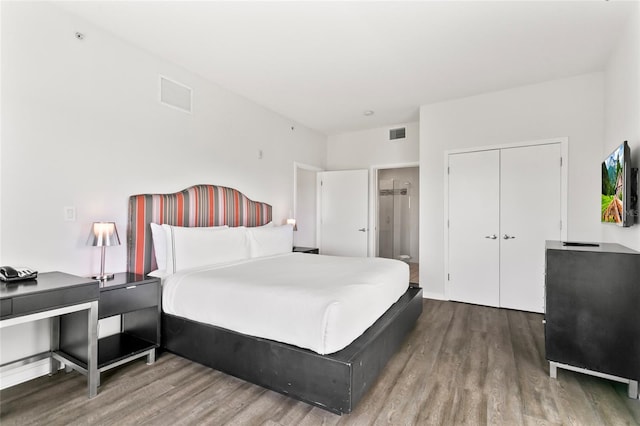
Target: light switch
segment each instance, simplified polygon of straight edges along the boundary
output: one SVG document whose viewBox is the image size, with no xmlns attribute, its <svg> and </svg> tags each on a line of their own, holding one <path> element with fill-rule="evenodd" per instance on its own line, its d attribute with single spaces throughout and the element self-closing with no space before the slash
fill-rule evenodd
<svg viewBox="0 0 640 426">
<path fill-rule="evenodd" d="M 64 220 L 67 221 L 76 221 L 76 208 L 73 206 L 65 206 L 64 209 Z"/>
</svg>

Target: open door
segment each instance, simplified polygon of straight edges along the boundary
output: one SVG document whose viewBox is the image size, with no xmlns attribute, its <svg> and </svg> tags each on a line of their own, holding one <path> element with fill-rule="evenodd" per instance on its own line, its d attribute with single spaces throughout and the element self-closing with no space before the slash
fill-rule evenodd
<svg viewBox="0 0 640 426">
<path fill-rule="evenodd" d="M 347 171 L 331 171 L 318 173 L 320 189 L 320 242 L 319 246 L 321 254 L 343 256 L 366 257 L 368 253 L 368 170 L 349 170 Z"/>
</svg>

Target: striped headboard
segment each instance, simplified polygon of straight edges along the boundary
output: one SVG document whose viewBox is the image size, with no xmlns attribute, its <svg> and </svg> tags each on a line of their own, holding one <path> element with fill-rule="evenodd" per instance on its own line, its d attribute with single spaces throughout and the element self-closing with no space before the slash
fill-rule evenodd
<svg viewBox="0 0 640 426">
<path fill-rule="evenodd" d="M 260 226 L 272 221 L 272 208 L 269 204 L 252 201 L 240 192 L 232 188 L 212 185 L 195 185 L 179 192 L 166 194 L 143 194 L 130 196 L 128 210 L 127 243 L 127 272 L 146 274 L 157 268 L 152 242 L 150 223 L 154 223 L 190 227 L 203 227 L 225 225 L 232 226 Z"/>
</svg>

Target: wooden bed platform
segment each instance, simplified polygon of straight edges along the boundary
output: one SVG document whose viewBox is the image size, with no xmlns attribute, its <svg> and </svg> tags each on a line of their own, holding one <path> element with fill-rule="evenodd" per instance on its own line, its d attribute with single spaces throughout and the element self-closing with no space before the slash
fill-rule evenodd
<svg viewBox="0 0 640 426">
<path fill-rule="evenodd" d="M 341 351 L 327 355 L 320 355 L 312 351 L 266 339 L 245 335 L 222 328 L 162 313 L 162 348 L 188 359 L 338 414 L 350 413 L 375 381 L 379 374 L 413 328 L 422 311 L 422 289 L 411 286 L 366 332 Z M 271 208 L 268 204 L 253 202 L 234 189 L 209 185 L 198 185 L 173 194 L 143 194 L 130 197 L 129 203 L 128 252 L 128 271 L 145 274 L 155 269 L 155 260 L 152 256 L 150 222 L 187 226 L 214 226 L 227 224 L 231 226 L 258 226 L 271 221 Z"/>
</svg>

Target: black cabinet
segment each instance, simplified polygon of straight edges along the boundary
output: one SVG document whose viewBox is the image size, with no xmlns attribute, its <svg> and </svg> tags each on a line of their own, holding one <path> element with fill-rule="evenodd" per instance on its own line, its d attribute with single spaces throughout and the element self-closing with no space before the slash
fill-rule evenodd
<svg viewBox="0 0 640 426">
<path fill-rule="evenodd" d="M 98 318 L 103 319 L 117 315 L 121 317 L 120 333 L 98 339 L 98 370 L 101 372 L 134 359 L 146 356 L 148 364 L 155 362 L 155 350 L 160 346 L 160 309 L 161 291 L 159 279 L 128 273 L 116 273 L 113 280 L 101 282 L 98 306 Z M 86 349 L 77 343 L 81 341 L 86 329 L 86 320 L 83 316 L 71 314 L 61 319 L 60 326 L 60 351 L 71 357 L 82 368 L 86 363 Z"/>
<path fill-rule="evenodd" d="M 545 314 L 545 342 L 546 358 L 550 363 L 551 375 L 555 376 L 556 367 L 571 369 L 604 377 L 616 379 L 623 378 L 629 383 L 630 395 L 637 397 L 637 383 L 640 378 L 640 253 L 617 244 L 602 243 L 590 246 L 569 246 L 557 241 L 546 241 Z"/>
</svg>

